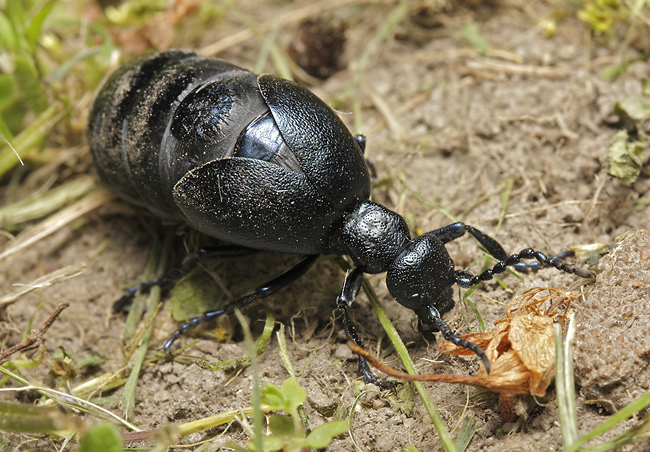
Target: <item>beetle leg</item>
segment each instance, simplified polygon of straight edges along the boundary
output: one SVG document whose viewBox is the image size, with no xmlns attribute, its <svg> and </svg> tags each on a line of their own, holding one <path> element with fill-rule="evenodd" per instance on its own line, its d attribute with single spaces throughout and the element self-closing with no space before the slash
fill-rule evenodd
<svg viewBox="0 0 650 452">
<path fill-rule="evenodd" d="M 367 140 L 365 136 L 361 134 L 357 134 L 356 136 L 355 134 L 355 139 L 361 150 L 364 155 L 365 155 L 365 149 Z"/>
<path fill-rule="evenodd" d="M 223 314 L 231 314 L 236 309 L 242 309 L 257 299 L 265 298 L 295 281 L 305 274 L 317 260 L 320 255 L 309 255 L 304 258 L 294 266 L 284 272 L 270 281 L 256 288 L 254 292 L 231 302 L 223 308 L 209 311 L 198 317 L 193 318 L 184 323 L 175 331 L 171 335 L 164 345 L 164 352 L 170 353 L 171 346 L 181 335 L 202 322 L 215 318 Z"/>
<path fill-rule="evenodd" d="M 460 222 L 452 224 L 428 233 L 434 235 L 441 240 L 443 244 L 456 239 L 468 232 L 476 238 L 479 242 L 492 256 L 500 261 L 505 261 L 512 258 L 508 256 L 503 248 L 497 241 L 475 228 Z M 558 262 L 565 258 L 574 256 L 573 251 L 566 251 L 550 258 L 543 254 L 535 251 L 526 255 L 522 254 L 525 250 L 520 253 L 512 256 L 517 256 L 521 259 L 526 258 L 535 258 L 536 261 L 529 263 L 518 261 L 512 264 L 506 265 L 512 267 L 517 271 L 521 273 L 527 273 L 531 271 L 537 271 L 545 266 L 552 266 L 560 270 L 575 274 L 582 277 L 587 278 L 592 277 L 587 275 L 588 272 L 566 265 L 559 266 L 552 262 Z M 539 258 L 533 254 L 539 253 Z M 493 273 L 501 273 L 498 271 L 493 271 Z"/>
<path fill-rule="evenodd" d="M 443 335 L 444 339 L 460 347 L 465 348 L 475 353 L 481 359 L 488 374 L 490 373 L 491 367 L 490 362 L 486 355 L 484 350 L 480 346 L 460 337 L 455 334 L 443 319 L 439 311 L 434 306 L 428 306 L 418 314 L 418 329 L 423 333 L 429 333 L 433 331 L 438 331 Z"/>
<path fill-rule="evenodd" d="M 200 262 L 208 260 L 242 256 L 254 254 L 260 252 L 260 250 L 244 247 L 237 245 L 223 245 L 219 246 L 215 246 L 198 248 L 191 253 L 188 254 L 183 261 L 182 268 L 187 272 Z"/>
<path fill-rule="evenodd" d="M 532 262 L 519 262 L 511 266 L 515 270 L 520 273 L 527 274 L 527 273 L 539 271 L 544 266 L 538 261 L 536 260 Z M 570 250 L 561 253 L 552 257 L 551 259 L 556 260 L 562 260 L 568 257 L 574 257 L 575 253 Z"/>
<path fill-rule="evenodd" d="M 157 278 L 145 281 L 138 284 L 125 290 L 123 296 L 114 303 L 112 308 L 115 313 L 126 311 L 132 302 L 134 297 L 139 293 L 146 291 L 156 285 L 166 287 L 186 274 L 185 269 L 177 268 Z"/>
<path fill-rule="evenodd" d="M 347 274 L 340 294 L 337 300 L 337 306 L 340 310 L 343 325 L 346 336 L 358 346 L 365 350 L 366 348 L 357 333 L 353 322 L 349 315 L 348 309 L 352 304 L 356 298 L 362 284 L 363 272 L 357 267 Z M 393 389 L 398 383 L 394 381 L 378 381 L 373 375 L 367 362 L 363 357 L 359 356 L 359 373 L 363 376 L 366 383 L 371 383 L 376 385 L 383 389 Z"/>
<path fill-rule="evenodd" d="M 507 254 L 503 248 L 497 241 L 475 228 L 458 221 L 457 223 L 452 224 L 427 233 L 434 235 L 445 244 L 462 236 L 467 232 L 468 232 L 477 239 L 480 244 L 487 250 L 489 254 L 499 260 L 504 260 L 507 258 Z"/>
<path fill-rule="evenodd" d="M 367 140 L 365 136 L 361 134 L 355 135 L 355 139 L 361 150 L 364 155 L 365 155 L 366 144 Z M 367 165 L 372 179 L 376 179 L 377 175 L 376 169 L 373 163 L 367 158 L 365 158 L 366 165 Z"/>
<path fill-rule="evenodd" d="M 113 304 L 113 312 L 123 312 L 131 302 L 134 296 L 149 289 L 155 285 L 168 286 L 183 277 L 199 263 L 205 260 L 240 256 L 254 254 L 260 251 L 236 245 L 224 245 L 220 246 L 198 248 L 186 256 L 180 268 L 177 268 L 166 273 L 160 277 L 145 281 L 127 289 L 122 297 Z"/>
</svg>

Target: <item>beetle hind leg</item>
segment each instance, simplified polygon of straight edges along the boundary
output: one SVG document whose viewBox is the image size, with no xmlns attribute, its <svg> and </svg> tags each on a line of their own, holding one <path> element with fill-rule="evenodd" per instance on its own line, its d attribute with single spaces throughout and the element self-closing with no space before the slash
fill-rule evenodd
<svg viewBox="0 0 650 452">
<path fill-rule="evenodd" d="M 159 285 L 167 288 L 184 276 L 200 262 L 206 260 L 249 255 L 260 251 L 236 245 L 223 245 L 221 246 L 207 247 L 199 248 L 188 254 L 179 268 L 174 269 L 157 278 L 142 282 L 125 290 L 124 295 L 113 304 L 113 312 L 117 313 L 127 310 L 133 299 L 137 294 L 148 290 L 155 285 Z"/>
<path fill-rule="evenodd" d="M 118 313 L 128 311 L 132 302 L 134 297 L 138 294 L 146 291 L 156 285 L 162 286 L 164 288 L 168 288 L 176 281 L 185 275 L 185 271 L 179 268 L 166 273 L 160 277 L 145 281 L 140 283 L 125 290 L 123 296 L 114 303 L 112 308 L 114 313 Z"/>
<path fill-rule="evenodd" d="M 208 311 L 202 315 L 189 320 L 172 333 L 163 346 L 164 352 L 169 353 L 174 342 L 182 335 L 202 322 L 213 319 L 221 315 L 233 313 L 235 309 L 242 309 L 257 300 L 267 297 L 295 281 L 305 274 L 317 260 L 320 255 L 310 255 L 305 257 L 295 265 L 270 281 L 256 288 L 254 292 L 231 302 L 224 307 L 220 309 Z"/>
</svg>

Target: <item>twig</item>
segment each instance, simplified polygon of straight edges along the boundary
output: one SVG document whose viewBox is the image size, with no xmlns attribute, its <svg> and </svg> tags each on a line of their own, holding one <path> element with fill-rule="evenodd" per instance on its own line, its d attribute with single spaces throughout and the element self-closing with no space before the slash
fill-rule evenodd
<svg viewBox="0 0 650 452">
<path fill-rule="evenodd" d="M 467 63 L 467 66 L 472 69 L 483 70 L 497 72 L 502 72 L 508 74 L 514 74 L 544 77 L 554 79 L 563 78 L 569 75 L 566 70 L 560 68 L 543 66 L 536 66 L 495 61 L 490 59 L 477 57 Z"/>
<path fill-rule="evenodd" d="M 46 331 L 50 328 L 60 313 L 69 306 L 69 303 L 61 303 L 50 317 L 45 321 L 43 323 L 39 329 L 33 330 L 25 341 L 19 344 L 13 346 L 0 353 L 0 365 L 1 365 L 8 361 L 13 354 L 30 350 L 37 348 L 42 342 L 42 337 Z"/>
</svg>

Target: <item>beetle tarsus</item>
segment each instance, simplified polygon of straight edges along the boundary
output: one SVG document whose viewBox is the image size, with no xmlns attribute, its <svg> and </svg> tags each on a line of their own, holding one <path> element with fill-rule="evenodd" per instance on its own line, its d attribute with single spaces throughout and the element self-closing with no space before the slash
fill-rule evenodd
<svg viewBox="0 0 650 452">
<path fill-rule="evenodd" d="M 363 376 L 365 384 L 373 384 L 377 386 L 383 390 L 390 389 L 394 389 L 401 384 L 399 381 L 393 380 L 386 380 L 380 381 L 375 378 L 371 371 L 366 359 L 359 355 L 358 367 L 359 365 L 359 373 Z"/>
<path fill-rule="evenodd" d="M 525 274 L 538 271 L 545 267 L 543 264 L 536 260 L 531 262 L 519 262 L 511 266 L 515 270 L 520 273 Z M 568 250 L 551 257 L 550 259 L 555 260 L 562 261 L 567 258 L 575 257 L 574 251 Z M 588 271 L 576 268 L 572 273 L 585 278 L 590 278 L 592 275 Z"/>
<path fill-rule="evenodd" d="M 174 282 L 182 277 L 185 273 L 182 269 L 175 269 L 157 278 L 142 282 L 125 290 L 124 295 L 113 304 L 113 312 L 117 313 L 127 311 L 135 296 L 150 289 L 155 285 L 159 285 L 166 288 Z"/>
<path fill-rule="evenodd" d="M 489 375 L 491 367 L 489 360 L 481 347 L 471 342 L 456 335 L 442 318 L 440 313 L 434 306 L 429 306 L 420 313 L 418 324 L 418 329 L 423 333 L 440 332 L 445 340 L 449 341 L 458 346 L 469 350 L 475 353 L 482 361 Z"/>
<path fill-rule="evenodd" d="M 223 314 L 232 312 L 236 306 L 230 307 L 230 303 L 226 308 L 222 309 L 205 312 L 203 315 L 190 319 L 185 323 L 181 324 L 177 330 L 173 332 L 165 343 L 163 349 L 167 354 L 171 354 L 171 348 L 174 342 L 182 335 L 202 322 L 213 319 Z M 252 298 L 249 302 L 242 305 L 241 300 L 236 300 L 236 302 L 231 304 L 237 303 L 243 307 L 256 299 Z"/>
</svg>

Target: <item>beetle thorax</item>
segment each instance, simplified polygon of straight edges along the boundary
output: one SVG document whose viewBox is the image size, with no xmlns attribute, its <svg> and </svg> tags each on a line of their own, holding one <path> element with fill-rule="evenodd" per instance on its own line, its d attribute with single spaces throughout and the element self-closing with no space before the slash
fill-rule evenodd
<svg viewBox="0 0 650 452">
<path fill-rule="evenodd" d="M 366 273 L 378 273 L 386 271 L 410 241 L 410 235 L 408 227 L 404 219 L 399 215 L 378 204 L 368 201 L 364 201 L 351 213 L 345 217 L 340 240 L 346 252 L 360 269 Z"/>
</svg>

